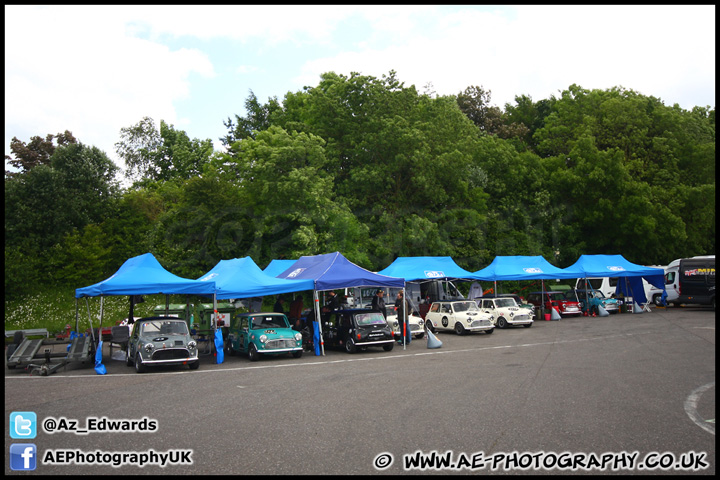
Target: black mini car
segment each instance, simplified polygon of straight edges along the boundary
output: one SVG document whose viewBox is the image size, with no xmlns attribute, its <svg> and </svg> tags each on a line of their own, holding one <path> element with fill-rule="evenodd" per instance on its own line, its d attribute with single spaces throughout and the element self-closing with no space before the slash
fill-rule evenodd
<svg viewBox="0 0 720 480">
<path fill-rule="evenodd" d="M 351 309 L 334 311 L 323 315 L 323 337 L 325 345 L 332 347 L 342 347 L 349 353 L 353 353 L 360 349 L 365 349 L 370 346 L 381 346 L 386 351 L 391 351 L 395 343 L 391 328 L 381 313 L 367 309 Z"/>
</svg>

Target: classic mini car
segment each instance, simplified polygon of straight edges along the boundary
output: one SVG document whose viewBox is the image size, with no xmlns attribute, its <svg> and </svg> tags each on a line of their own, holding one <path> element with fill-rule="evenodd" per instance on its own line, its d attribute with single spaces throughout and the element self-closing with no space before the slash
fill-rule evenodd
<svg viewBox="0 0 720 480">
<path fill-rule="evenodd" d="M 480 310 L 493 316 L 495 325 L 501 328 L 507 328 L 514 325 L 521 325 L 527 328 L 531 327 L 533 323 L 533 317 L 526 308 L 522 308 L 518 306 L 514 298 L 510 297 L 489 298 L 483 297 Z"/>
<path fill-rule="evenodd" d="M 577 316 L 583 314 L 578 301 L 576 298 L 566 298 L 564 293 L 559 291 L 546 291 L 544 292 L 533 292 L 528 295 L 528 301 L 536 307 L 544 307 L 548 313 L 552 307 L 557 307 L 558 313 L 562 316 Z"/>
<path fill-rule="evenodd" d="M 488 334 L 493 333 L 495 325 L 493 315 L 482 312 L 475 301 L 469 300 L 462 301 L 442 301 L 432 303 L 429 310 L 426 315 L 425 322 L 427 329 L 434 333 L 439 330 L 452 330 L 461 335 L 473 332 L 484 332 Z"/>
<path fill-rule="evenodd" d="M 386 351 L 391 351 L 395 343 L 392 331 L 382 313 L 366 309 L 348 309 L 335 311 L 323 316 L 323 338 L 326 346 L 343 348 L 349 353 L 354 353 L 359 349 L 363 350 L 371 346 L 380 346 Z"/>
<path fill-rule="evenodd" d="M 262 355 L 278 355 L 291 353 L 294 358 L 302 357 L 303 350 L 301 333 L 292 329 L 285 315 L 281 313 L 261 312 L 254 313 L 240 313 L 231 318 L 227 338 L 225 342 L 225 352 L 231 355 L 238 353 L 246 353 L 251 361 L 258 361 Z"/>
<path fill-rule="evenodd" d="M 177 318 L 163 317 L 148 317 L 135 320 L 128 343 L 126 353 L 126 360 L 128 367 L 133 365 L 138 373 L 144 372 L 148 366 L 165 365 L 189 365 L 189 369 L 197 369 L 199 365 L 198 352 L 196 341 L 191 336 L 185 321 Z"/>
<path fill-rule="evenodd" d="M 579 302 L 580 307 L 583 312 L 598 313 L 598 305 L 602 305 L 605 310 L 609 313 L 618 313 L 619 311 L 620 301 L 614 298 L 607 298 L 600 290 L 592 290 L 576 289 L 565 292 L 565 298 L 573 299 Z"/>
<path fill-rule="evenodd" d="M 412 337 L 420 339 L 424 337 L 425 334 L 423 318 L 413 313 L 408 315 L 408 323 Z M 397 317 L 397 313 L 393 304 L 386 307 L 387 316 L 386 314 L 387 321 L 393 331 L 393 335 L 397 338 L 401 339 L 402 335 Z"/>
<path fill-rule="evenodd" d="M 534 321 L 535 313 L 535 306 L 532 304 L 525 301 L 522 297 L 517 294 L 513 293 L 501 293 L 499 294 L 492 294 L 484 295 L 484 297 L 478 298 L 476 299 L 478 306 L 482 306 L 482 298 L 513 298 L 518 306 L 522 309 L 526 309 L 528 313 Z"/>
</svg>

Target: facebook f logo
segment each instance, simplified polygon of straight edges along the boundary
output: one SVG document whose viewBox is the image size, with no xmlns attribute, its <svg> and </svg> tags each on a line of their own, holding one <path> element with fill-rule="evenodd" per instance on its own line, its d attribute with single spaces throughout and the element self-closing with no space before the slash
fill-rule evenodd
<svg viewBox="0 0 720 480">
<path fill-rule="evenodd" d="M 10 469 L 16 471 L 30 471 L 36 469 L 37 446 L 33 444 L 12 444 L 10 447 Z"/>
<path fill-rule="evenodd" d="M 36 435 L 37 418 L 35 412 L 12 412 L 10 416 L 10 437 L 16 439 L 34 439 Z"/>
</svg>

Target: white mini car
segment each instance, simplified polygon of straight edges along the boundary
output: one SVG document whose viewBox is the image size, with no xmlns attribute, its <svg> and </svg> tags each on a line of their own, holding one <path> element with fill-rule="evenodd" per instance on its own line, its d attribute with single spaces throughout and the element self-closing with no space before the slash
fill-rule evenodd
<svg viewBox="0 0 720 480">
<path fill-rule="evenodd" d="M 424 326 L 424 322 L 422 318 L 411 313 L 408 317 L 408 323 L 413 338 L 423 338 L 425 333 Z M 386 319 L 393 331 L 393 335 L 397 338 L 403 338 L 399 328 L 399 324 L 394 306 L 391 305 L 386 307 L 387 316 Z"/>
<path fill-rule="evenodd" d="M 454 330 L 457 334 L 461 335 L 472 332 L 478 332 L 483 331 L 488 334 L 493 333 L 495 325 L 493 315 L 484 313 L 473 300 L 465 300 L 463 301 L 446 301 L 434 302 L 427 313 L 425 319 L 425 324 L 428 330 L 434 333 L 439 330 Z"/>
<path fill-rule="evenodd" d="M 533 317 L 527 309 L 518 306 L 514 298 L 510 297 L 500 297 L 498 298 L 482 298 L 481 311 L 487 314 L 491 314 L 494 318 L 494 323 L 500 328 L 507 328 L 514 325 L 522 325 L 527 328 L 531 327 L 533 323 Z"/>
</svg>

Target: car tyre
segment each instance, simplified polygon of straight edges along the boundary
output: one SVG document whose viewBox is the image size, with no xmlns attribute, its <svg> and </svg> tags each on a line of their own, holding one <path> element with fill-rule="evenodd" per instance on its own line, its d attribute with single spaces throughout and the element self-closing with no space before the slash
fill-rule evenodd
<svg viewBox="0 0 720 480">
<path fill-rule="evenodd" d="M 146 366 L 142 363 L 142 358 L 139 352 L 137 352 L 135 356 L 135 369 L 137 373 L 144 373 L 146 370 Z"/>
<path fill-rule="evenodd" d="M 455 332 L 459 335 L 463 335 L 467 332 L 466 331 L 463 325 L 459 322 L 458 321 L 455 325 Z"/>
<path fill-rule="evenodd" d="M 189 364 L 189 368 L 190 370 L 194 370 L 198 369 L 200 364 L 199 360 L 195 360 L 197 361 L 192 362 Z"/>
<path fill-rule="evenodd" d="M 235 355 L 235 352 L 232 347 L 231 341 L 229 339 L 225 342 L 224 347 L 224 351 L 226 355 L 231 356 Z"/>
<path fill-rule="evenodd" d="M 532 322 L 530 323 L 522 325 L 526 328 L 528 328 L 532 327 L 533 323 Z"/>
<path fill-rule="evenodd" d="M 500 316 L 497 320 L 497 326 L 502 329 L 504 329 L 508 327 L 508 324 L 504 317 L 505 316 Z"/>
<path fill-rule="evenodd" d="M 436 333 L 431 321 L 430 320 L 426 320 L 425 325 L 427 330 L 434 334 L 435 333 Z"/>
<path fill-rule="evenodd" d="M 252 343 L 251 343 L 249 348 L 248 351 L 249 360 L 253 362 L 258 361 L 260 358 L 260 354 L 258 351 L 256 346 Z"/>
<path fill-rule="evenodd" d="M 492 329 L 485 330 L 485 333 L 489 335 L 493 333 L 494 332 L 494 328 L 490 328 Z"/>
<path fill-rule="evenodd" d="M 346 342 L 345 345 L 345 349 L 347 353 L 354 353 L 358 350 L 353 339 L 349 338 Z"/>
<path fill-rule="evenodd" d="M 394 347 L 394 343 L 395 342 L 383 345 L 383 350 L 387 352 L 392 351 Z"/>
<path fill-rule="evenodd" d="M 126 365 L 129 366 L 133 366 L 133 361 L 130 355 L 130 352 L 129 345 L 126 351 Z"/>
<path fill-rule="evenodd" d="M 303 353 L 302 349 L 301 351 L 297 351 L 293 352 L 292 353 L 293 358 L 301 358 Z"/>
</svg>

